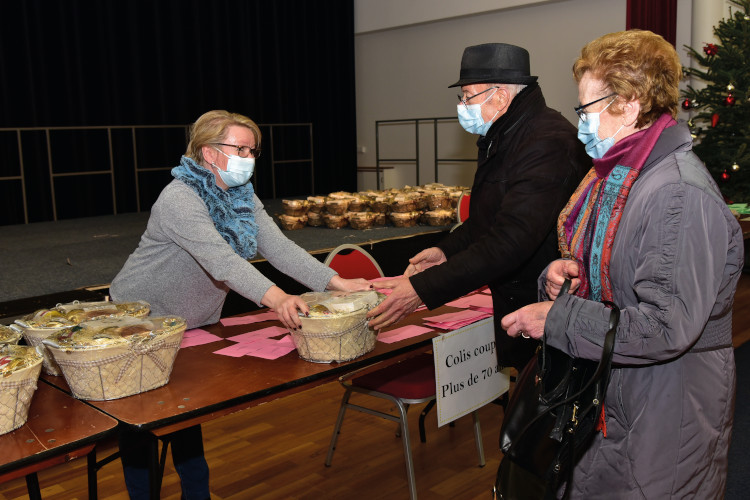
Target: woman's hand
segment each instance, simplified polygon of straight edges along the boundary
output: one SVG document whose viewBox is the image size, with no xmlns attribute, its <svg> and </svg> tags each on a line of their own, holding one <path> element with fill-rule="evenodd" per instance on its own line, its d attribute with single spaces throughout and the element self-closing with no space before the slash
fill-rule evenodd
<svg viewBox="0 0 750 500">
<path fill-rule="evenodd" d="M 409 260 L 409 264 L 404 272 L 404 277 L 409 277 L 422 271 L 430 267 L 441 264 L 447 261 L 447 259 L 443 251 L 437 247 L 430 247 L 420 252 L 410 259 Z"/>
<path fill-rule="evenodd" d="M 569 293 L 574 293 L 580 285 L 579 272 L 579 267 L 577 261 L 566 259 L 559 259 L 551 263 L 548 269 L 546 277 L 545 290 L 549 299 L 555 301 L 563 284 L 566 279 L 571 279 L 571 284 Z"/>
<path fill-rule="evenodd" d="M 509 336 L 514 337 L 521 335 L 526 338 L 540 339 L 543 335 L 547 316 L 554 302 L 550 301 L 546 301 L 528 305 L 504 316 L 501 321 L 501 327 L 506 331 Z"/>
<path fill-rule="evenodd" d="M 328 290 L 332 290 L 349 292 L 358 291 L 365 291 L 373 289 L 373 285 L 366 280 L 361 278 L 353 279 L 346 279 L 342 278 L 338 275 L 335 275 L 329 282 L 326 288 Z"/>
<path fill-rule="evenodd" d="M 299 318 L 298 311 L 306 315 L 310 312 L 307 305 L 299 296 L 286 294 L 283 290 L 274 285 L 266 292 L 261 301 L 262 304 L 271 308 L 277 313 L 279 319 L 286 328 L 290 330 L 295 330 L 301 327 L 301 322 Z"/>
</svg>

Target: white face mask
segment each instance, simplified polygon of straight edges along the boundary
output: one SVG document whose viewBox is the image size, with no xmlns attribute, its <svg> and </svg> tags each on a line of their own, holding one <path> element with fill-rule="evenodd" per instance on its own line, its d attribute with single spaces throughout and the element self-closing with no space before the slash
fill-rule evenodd
<svg viewBox="0 0 750 500">
<path fill-rule="evenodd" d="M 598 135 L 600 123 L 600 114 L 610 106 L 614 99 L 600 112 L 594 113 L 586 113 L 586 121 L 579 118 L 578 127 L 578 138 L 585 146 L 586 151 L 593 159 L 601 159 L 606 153 L 615 143 L 614 138 L 624 126 L 623 124 L 612 136 L 601 140 Z"/>
<path fill-rule="evenodd" d="M 467 132 L 484 136 L 492 125 L 495 118 L 499 112 L 499 109 L 490 121 L 485 122 L 482 115 L 481 106 L 489 100 L 497 91 L 496 88 L 482 103 L 467 105 L 460 103 L 457 106 L 457 111 L 459 123 Z"/>
<path fill-rule="evenodd" d="M 245 158 L 235 155 L 228 155 L 216 147 L 215 149 L 228 158 L 227 167 L 225 171 L 217 167 L 217 170 L 223 182 L 229 187 L 235 187 L 244 185 L 251 179 L 254 169 L 255 158 L 251 157 Z"/>
</svg>

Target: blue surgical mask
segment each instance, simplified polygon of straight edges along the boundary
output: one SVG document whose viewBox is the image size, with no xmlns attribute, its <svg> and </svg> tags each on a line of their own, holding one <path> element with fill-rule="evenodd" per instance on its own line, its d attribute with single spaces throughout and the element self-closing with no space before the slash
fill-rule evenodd
<svg viewBox="0 0 750 500">
<path fill-rule="evenodd" d="M 623 125 L 610 137 L 603 139 L 599 139 L 598 132 L 600 125 L 600 116 L 601 112 L 595 113 L 586 113 L 586 121 L 579 118 L 578 127 L 578 139 L 584 144 L 587 154 L 595 159 L 601 159 L 606 153 L 615 143 L 614 138 L 625 125 Z M 613 99 L 602 111 L 603 112 L 614 100 Z"/>
<path fill-rule="evenodd" d="M 254 169 L 254 165 L 255 159 L 251 157 L 245 158 L 235 155 L 228 155 L 219 149 L 214 148 L 228 158 L 227 167 L 226 171 L 217 167 L 217 170 L 223 182 L 229 187 L 235 187 L 244 185 L 251 179 Z"/>
<path fill-rule="evenodd" d="M 485 136 L 492 124 L 499 111 L 499 109 L 490 121 L 485 122 L 482 116 L 481 106 L 488 101 L 497 90 L 493 91 L 482 103 L 478 104 L 465 105 L 462 103 L 457 104 L 458 120 L 462 127 L 469 133 Z"/>
</svg>

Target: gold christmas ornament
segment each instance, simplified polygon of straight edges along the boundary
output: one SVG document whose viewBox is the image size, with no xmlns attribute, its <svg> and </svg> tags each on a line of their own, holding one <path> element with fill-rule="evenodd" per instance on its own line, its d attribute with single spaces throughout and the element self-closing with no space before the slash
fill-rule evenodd
<svg viewBox="0 0 750 500">
<path fill-rule="evenodd" d="M 727 90 L 730 91 L 734 90 L 735 87 L 731 84 L 731 83 L 727 85 Z"/>
<path fill-rule="evenodd" d="M 733 162 L 732 169 L 734 171 L 738 171 L 740 169 L 739 165 L 735 162 L 734 164 Z"/>
</svg>

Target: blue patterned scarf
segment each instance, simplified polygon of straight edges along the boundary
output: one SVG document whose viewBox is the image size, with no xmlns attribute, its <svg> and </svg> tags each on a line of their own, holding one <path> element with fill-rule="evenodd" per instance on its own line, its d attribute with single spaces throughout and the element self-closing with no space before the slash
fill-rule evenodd
<svg viewBox="0 0 750 500">
<path fill-rule="evenodd" d="M 246 259 L 255 258 L 257 251 L 257 239 L 258 227 L 254 220 L 254 191 L 251 183 L 224 190 L 216 184 L 214 173 L 200 166 L 193 160 L 183 155 L 180 165 L 171 170 L 172 176 L 189 186 L 196 192 L 206 205 L 217 230 L 238 255 Z"/>
</svg>

